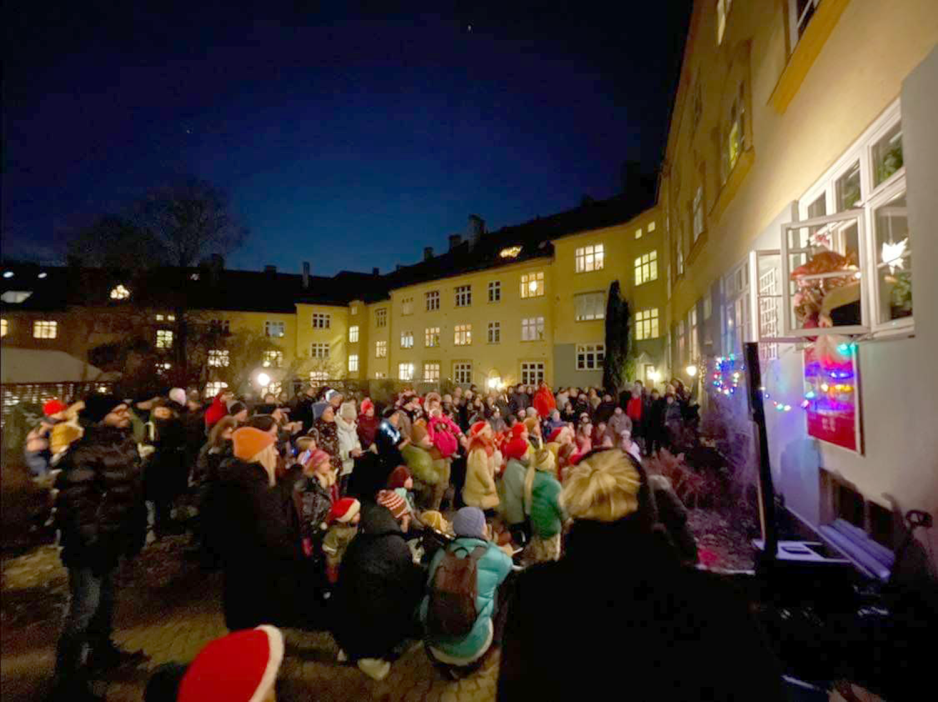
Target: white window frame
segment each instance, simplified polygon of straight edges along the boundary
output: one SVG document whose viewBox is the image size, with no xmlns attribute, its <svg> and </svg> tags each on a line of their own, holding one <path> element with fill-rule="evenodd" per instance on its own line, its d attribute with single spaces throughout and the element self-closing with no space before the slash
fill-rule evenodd
<svg viewBox="0 0 938 702">
<path fill-rule="evenodd" d="M 33 339 L 43 339 L 48 340 L 57 338 L 57 321 L 51 320 L 35 320 L 33 324 Z"/>
<path fill-rule="evenodd" d="M 639 286 L 657 280 L 658 276 L 658 271 L 657 250 L 655 249 L 639 256 L 634 259 L 635 286 Z"/>
<path fill-rule="evenodd" d="M 458 361 L 453 363 L 453 379 L 455 383 L 463 385 L 468 385 L 472 383 L 473 371 L 473 365 L 471 361 Z"/>
<path fill-rule="evenodd" d="M 522 274 L 520 281 L 520 291 L 522 299 L 527 299 L 545 296 L 545 275 L 543 271 L 537 271 Z"/>
<path fill-rule="evenodd" d="M 267 350 L 263 352 L 262 359 L 262 366 L 266 368 L 278 368 L 282 367 L 283 359 L 283 352 L 279 350 Z"/>
<path fill-rule="evenodd" d="M 704 231 L 704 213 L 703 186 L 702 184 L 696 188 L 692 206 L 693 241 L 696 242 Z"/>
<path fill-rule="evenodd" d="M 206 383 L 204 390 L 204 396 L 207 398 L 215 398 L 220 392 L 228 387 L 227 383 L 223 381 L 210 381 Z"/>
<path fill-rule="evenodd" d="M 375 309 L 375 324 L 376 328 L 383 328 L 387 327 L 387 318 L 388 316 L 386 307 L 384 307 Z"/>
<path fill-rule="evenodd" d="M 349 327 L 349 343 L 357 343 L 359 340 L 359 325 L 353 325 Z"/>
<path fill-rule="evenodd" d="M 605 353 L 605 343 L 596 343 L 592 344 L 576 344 L 575 368 L 579 371 L 594 371 L 603 369 Z"/>
<path fill-rule="evenodd" d="M 521 342 L 543 341 L 545 337 L 545 319 L 542 315 L 537 317 L 526 318 L 522 318 Z"/>
<path fill-rule="evenodd" d="M 440 290 L 435 290 L 433 291 L 429 291 L 425 293 L 425 305 L 426 311 L 434 311 L 440 309 Z"/>
<path fill-rule="evenodd" d="M 748 283 L 749 309 L 754 311 L 751 322 L 750 338 L 756 339 L 759 343 L 760 358 L 766 362 L 778 359 L 778 343 L 770 340 L 783 338 L 783 308 L 785 304 L 785 297 L 783 293 L 785 285 L 782 271 L 780 250 L 761 250 L 750 253 L 749 268 L 750 279 Z M 776 257 L 780 260 L 777 265 L 762 266 L 762 259 Z"/>
<path fill-rule="evenodd" d="M 230 363 L 230 352 L 226 349 L 208 349 L 207 365 L 210 367 L 228 367 Z"/>
<path fill-rule="evenodd" d="M 423 367 L 423 382 L 439 382 L 441 375 L 441 366 L 440 362 L 424 362 Z"/>
<path fill-rule="evenodd" d="M 440 347 L 440 327 L 429 327 L 425 329 L 425 347 L 427 348 Z"/>
<path fill-rule="evenodd" d="M 791 51 L 793 52 L 799 42 L 804 30 L 809 25 L 814 13 L 816 12 L 821 0 L 808 0 L 804 10 L 799 17 L 797 10 L 797 0 L 788 0 L 788 11 L 789 24 L 788 28 Z M 803 23 L 802 18 L 806 18 Z"/>
<path fill-rule="evenodd" d="M 580 293 L 574 295 L 574 316 L 576 322 L 591 321 L 601 320 L 605 319 L 606 301 L 604 290 Z"/>
<path fill-rule="evenodd" d="M 750 298 L 752 287 L 751 279 L 752 265 L 751 257 L 746 257 L 743 262 L 736 264 L 723 279 L 724 290 L 723 303 L 722 349 L 725 355 L 742 352 L 744 344 L 753 339 L 752 315 L 753 304 Z"/>
<path fill-rule="evenodd" d="M 331 329 L 331 313 L 312 313 L 312 329 Z"/>
<path fill-rule="evenodd" d="M 598 243 L 580 247 L 575 249 L 575 273 L 582 273 L 598 271 L 604 268 L 604 243 Z M 641 230 L 635 236 L 639 239 Z"/>
<path fill-rule="evenodd" d="M 285 336 L 285 321 L 266 320 L 264 326 L 265 336 L 273 338 L 281 338 Z M 280 333 L 277 333 L 278 329 Z"/>
<path fill-rule="evenodd" d="M 488 322 L 487 337 L 487 344 L 500 344 L 500 322 L 498 321 Z"/>
<path fill-rule="evenodd" d="M 387 340 L 379 340 L 375 342 L 375 358 L 387 358 Z"/>
<path fill-rule="evenodd" d="M 402 316 L 406 316 L 414 314 L 413 303 L 413 297 L 408 297 L 406 298 L 402 298 L 401 305 L 401 312 Z"/>
<path fill-rule="evenodd" d="M 488 303 L 496 303 L 501 301 L 501 288 L 500 281 L 497 280 L 488 282 Z"/>
<path fill-rule="evenodd" d="M 310 357 L 316 359 L 329 359 L 331 350 L 329 342 L 312 342 L 310 348 Z"/>
<path fill-rule="evenodd" d="M 410 349 L 414 347 L 414 335 L 412 331 L 402 331 L 400 339 L 400 348 L 405 349 Z"/>
<path fill-rule="evenodd" d="M 656 307 L 636 311 L 634 327 L 636 341 L 646 341 L 660 337 L 660 309 Z"/>
<path fill-rule="evenodd" d="M 728 16 L 732 6 L 732 0 L 717 0 L 717 43 L 718 45 L 722 44 L 726 29 L 727 26 Z"/>
<path fill-rule="evenodd" d="M 174 342 L 174 334 L 172 330 L 160 329 L 156 331 L 156 349 L 172 349 Z M 50 338 L 55 338 L 54 336 Z"/>
<path fill-rule="evenodd" d="M 454 325 L 454 346 L 467 346 L 472 344 L 472 325 L 468 324 Z"/>
<path fill-rule="evenodd" d="M 530 385 L 537 386 L 546 379 L 546 365 L 544 361 L 523 361 L 520 365 L 520 371 L 521 383 L 525 385 Z"/>
<path fill-rule="evenodd" d="M 398 379 L 402 381 L 413 381 L 414 377 L 414 362 L 402 362 L 398 364 Z"/>
<path fill-rule="evenodd" d="M 325 382 L 329 380 L 329 375 L 328 371 L 324 370 L 315 370 L 309 372 L 309 379 L 311 383 L 316 382 Z"/>
<path fill-rule="evenodd" d="M 454 291 L 454 303 L 455 307 L 467 307 L 472 305 L 472 286 L 470 285 L 455 286 Z"/>
<path fill-rule="evenodd" d="M 358 354 L 349 354 L 348 359 L 348 372 L 357 372 L 359 369 L 359 358 Z"/>
<path fill-rule="evenodd" d="M 698 312 L 696 303 L 690 309 L 688 313 L 688 320 L 690 361 L 695 364 L 700 358 L 700 344 L 698 320 Z"/>
</svg>

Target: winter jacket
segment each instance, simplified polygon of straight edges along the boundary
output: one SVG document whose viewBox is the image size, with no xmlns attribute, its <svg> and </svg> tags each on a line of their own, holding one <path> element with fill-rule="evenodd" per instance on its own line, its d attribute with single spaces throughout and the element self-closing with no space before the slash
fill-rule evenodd
<svg viewBox="0 0 938 702">
<path fill-rule="evenodd" d="M 682 567 L 664 538 L 628 518 L 612 523 L 577 521 L 566 540 L 565 554 L 560 561 L 531 567 L 518 579 L 502 644 L 497 700 L 512 701 L 523 699 L 576 699 L 581 697 L 585 679 L 593 689 L 627 689 L 628 699 L 662 702 L 701 700 L 780 702 L 784 699 L 781 672 L 747 611 L 746 599 L 711 574 Z M 572 606 L 557 610 L 556 592 L 589 591 Z M 615 646 L 593 645 L 613 635 L 620 643 Z M 557 641 L 565 642 L 562 664 L 557 664 Z"/>
<path fill-rule="evenodd" d="M 411 472 L 414 478 L 428 485 L 436 485 L 439 481 L 441 477 L 437 462 L 434 461 L 429 451 L 419 446 L 409 444 L 403 448 L 402 453 L 405 463 Z"/>
<path fill-rule="evenodd" d="M 529 461 L 512 458 L 508 462 L 500 484 L 500 510 L 507 523 L 511 525 L 519 524 L 525 522 L 525 516 L 523 503 L 524 489 L 524 484 Z"/>
<path fill-rule="evenodd" d="M 427 432 L 430 439 L 434 446 L 440 453 L 442 458 L 450 458 L 459 450 L 459 439 L 463 434 L 462 430 L 451 420 L 444 416 L 430 418 L 427 424 Z"/>
<path fill-rule="evenodd" d="M 340 523 L 335 523 L 329 527 L 322 544 L 322 549 L 325 555 L 327 563 L 330 567 L 336 567 L 340 564 L 349 545 L 358 532 L 358 526 Z"/>
<path fill-rule="evenodd" d="M 614 412 L 607 422 L 607 428 L 610 434 L 612 435 L 614 442 L 618 443 L 622 431 L 624 431 L 631 421 L 625 413 L 617 414 Z M 633 432 L 634 434 L 634 422 L 632 422 Z"/>
<path fill-rule="evenodd" d="M 601 422 L 605 422 L 607 423 L 612 416 L 617 405 L 613 401 L 601 402 L 594 412 L 594 422 L 597 424 Z"/>
<path fill-rule="evenodd" d="M 222 400 L 222 393 L 219 393 L 213 400 L 211 404 L 204 414 L 204 420 L 206 433 L 219 421 L 228 414 L 227 408 L 225 404 Z"/>
<path fill-rule="evenodd" d="M 522 409 L 526 410 L 531 404 L 531 398 L 527 393 L 519 392 L 513 392 L 510 397 L 509 402 L 509 409 L 512 414 L 518 414 Z"/>
<path fill-rule="evenodd" d="M 664 414 L 664 420 L 666 425 L 676 427 L 680 427 L 682 420 L 682 407 L 680 402 L 676 400 L 669 404 L 665 399 Z"/>
<path fill-rule="evenodd" d="M 537 471 L 534 480 L 531 503 L 529 511 L 532 533 L 543 539 L 548 539 L 561 532 L 564 516 L 560 503 L 561 484 L 551 473 L 543 471 Z"/>
<path fill-rule="evenodd" d="M 550 414 L 557 406 L 556 401 L 552 392 L 548 387 L 541 387 L 535 393 L 532 404 L 534 406 L 542 420 L 550 416 Z"/>
<path fill-rule="evenodd" d="M 362 506 L 360 530 L 347 549 L 340 568 L 334 601 L 333 635 L 350 660 L 387 657 L 398 643 L 414 634 L 413 616 L 423 593 L 423 571 L 414 562 L 398 523 L 385 507 L 368 502 Z"/>
<path fill-rule="evenodd" d="M 339 470 L 340 475 L 347 475 L 352 472 L 354 465 L 354 460 L 350 452 L 355 449 L 361 450 L 362 448 L 357 431 L 357 427 L 355 422 L 348 422 L 340 416 L 336 416 L 335 422 L 337 430 L 339 453 L 341 464 L 333 467 Z"/>
<path fill-rule="evenodd" d="M 358 417 L 357 430 L 362 449 L 368 449 L 371 445 L 375 443 L 375 436 L 380 419 L 376 416 L 368 416 L 363 414 Z"/>
<path fill-rule="evenodd" d="M 476 548 L 481 546 L 487 549 L 477 563 L 477 574 L 476 621 L 470 633 L 460 639 L 437 639 L 428 637 L 426 642 L 432 647 L 453 658 L 462 659 L 471 659 L 483 652 L 490 640 L 489 633 L 495 613 L 498 589 L 512 571 L 512 559 L 494 543 L 476 538 L 460 537 L 435 555 L 429 567 L 428 589 L 432 586 L 436 572 L 447 552 L 458 551 L 457 557 L 466 557 Z M 422 601 L 419 612 L 421 622 L 426 626 L 430 597 L 429 592 Z"/>
<path fill-rule="evenodd" d="M 201 504 L 211 485 L 217 483 L 219 470 L 222 462 L 233 455 L 233 445 L 231 440 L 225 440 L 220 448 L 211 447 L 208 443 L 203 445 L 198 455 L 192 475 L 192 482 L 198 503 Z"/>
<path fill-rule="evenodd" d="M 143 479 L 137 445 L 130 431 L 100 425 L 88 427 L 81 439 L 75 441 L 58 466 L 63 470 L 57 477 L 56 523 L 61 532 L 62 562 L 70 568 L 90 567 L 100 574 L 115 567 L 121 555 L 134 554 L 142 548 L 146 531 L 146 512 L 143 490 Z"/>
<path fill-rule="evenodd" d="M 308 432 L 313 425 L 314 420 L 313 413 L 313 409 L 314 399 L 305 393 L 301 393 L 294 398 L 291 404 L 291 420 L 302 422 L 304 432 Z"/>
<path fill-rule="evenodd" d="M 653 475 L 647 478 L 652 489 L 658 516 L 658 521 L 664 526 L 682 561 L 692 565 L 698 562 L 698 551 L 695 537 L 687 524 L 688 514 L 686 508 L 672 487 L 667 478 L 659 475 Z"/>
<path fill-rule="evenodd" d="M 327 422 L 320 418 L 314 421 L 313 428 L 309 433 L 315 440 L 318 448 L 326 452 L 330 457 L 333 469 L 340 469 L 342 465 L 340 451 L 338 433 L 338 427 L 336 422 Z"/>
<path fill-rule="evenodd" d="M 187 441 L 186 428 L 180 419 L 173 418 L 165 420 L 151 420 L 153 435 L 152 444 L 156 450 L 146 463 L 144 473 L 147 500 L 170 500 L 187 491 L 190 464 L 187 461 Z"/>
<path fill-rule="evenodd" d="M 634 425 L 636 425 L 642 422 L 644 415 L 644 403 L 642 397 L 630 397 L 627 403 L 625 413 L 631 419 Z"/>
<path fill-rule="evenodd" d="M 467 459 L 466 476 L 462 492 L 462 498 L 464 503 L 469 506 L 474 506 L 484 510 L 493 509 L 499 505 L 499 497 L 494 477 L 497 469 L 494 460 L 496 455 L 500 457 L 497 453 L 489 457 L 484 449 L 473 449 L 469 454 Z"/>
</svg>

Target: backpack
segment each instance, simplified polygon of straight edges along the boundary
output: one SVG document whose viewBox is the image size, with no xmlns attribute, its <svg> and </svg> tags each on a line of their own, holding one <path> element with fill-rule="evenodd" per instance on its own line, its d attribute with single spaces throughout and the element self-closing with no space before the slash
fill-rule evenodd
<svg viewBox="0 0 938 702">
<path fill-rule="evenodd" d="M 460 638 L 469 634 L 476 623 L 478 613 L 476 608 L 478 561 L 487 551 L 486 546 L 478 546 L 471 550 L 463 546 L 456 546 L 447 551 L 436 570 L 431 587 L 427 617 L 427 631 L 431 638 Z M 458 550 L 469 554 L 462 559 L 456 556 Z"/>
<path fill-rule="evenodd" d="M 430 427 L 433 433 L 433 445 L 439 452 L 444 459 L 452 456 L 458 449 L 458 442 L 456 437 L 452 432 L 448 422 L 435 417 L 431 422 Z"/>
</svg>

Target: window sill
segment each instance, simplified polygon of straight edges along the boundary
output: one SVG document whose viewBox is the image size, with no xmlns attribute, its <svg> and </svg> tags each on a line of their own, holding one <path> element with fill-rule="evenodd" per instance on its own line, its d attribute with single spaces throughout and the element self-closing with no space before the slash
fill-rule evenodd
<svg viewBox="0 0 938 702">
<path fill-rule="evenodd" d="M 810 69 L 836 25 L 840 17 L 850 0 L 827 0 L 819 4 L 804 33 L 793 50 L 768 101 L 779 114 L 784 113 L 805 79 Z"/>
<path fill-rule="evenodd" d="M 710 212 L 711 221 L 717 222 L 735 196 L 753 164 L 754 158 L 754 149 L 750 147 L 741 153 L 735 166 L 721 190 Z"/>
</svg>

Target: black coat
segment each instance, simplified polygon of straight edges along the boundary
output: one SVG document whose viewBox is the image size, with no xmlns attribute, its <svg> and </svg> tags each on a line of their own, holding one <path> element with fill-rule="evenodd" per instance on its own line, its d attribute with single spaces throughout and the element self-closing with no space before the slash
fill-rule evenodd
<svg viewBox="0 0 938 702">
<path fill-rule="evenodd" d="M 611 401 L 609 402 L 603 402 L 596 408 L 593 419 L 594 423 L 598 423 L 603 422 L 607 423 L 613 414 L 616 407 L 616 403 Z"/>
<path fill-rule="evenodd" d="M 316 401 L 315 398 L 308 396 L 304 392 L 295 397 L 291 405 L 291 421 L 298 421 L 302 422 L 304 432 L 307 432 L 312 427 L 314 419 L 313 414 L 313 405 Z"/>
<path fill-rule="evenodd" d="M 372 504 L 364 504 L 360 531 L 350 544 L 342 560 L 335 598 L 333 633 L 341 648 L 353 659 L 386 657 L 399 642 L 414 634 L 414 614 L 423 594 L 424 573 L 414 562 L 397 522 L 385 507 Z"/>
<path fill-rule="evenodd" d="M 60 463 L 61 473 L 57 479 L 56 522 L 61 532 L 62 562 L 69 567 L 91 567 L 101 574 L 116 566 L 121 555 L 138 553 L 144 543 L 146 531 L 146 511 L 143 492 L 143 479 L 137 446 L 131 432 L 104 426 L 91 426 L 86 429 L 82 438 L 75 442 Z"/>
<path fill-rule="evenodd" d="M 508 405 L 511 413 L 517 415 L 522 409 L 526 410 L 531 404 L 531 397 L 526 393 L 513 392 L 510 397 Z"/>
<path fill-rule="evenodd" d="M 585 686 L 594 690 L 619 690 L 624 698 L 657 702 L 699 700 L 776 702 L 786 699 L 782 690 L 781 672 L 748 613 L 745 601 L 711 574 L 681 567 L 671 548 L 655 533 L 639 527 L 633 520 L 625 519 L 612 524 L 577 521 L 568 537 L 566 554 L 559 562 L 533 567 L 522 575 L 511 603 L 503 643 L 498 690 L 498 700 L 556 699 L 571 700 L 581 697 Z M 569 595 L 558 606 L 557 593 Z"/>
<path fill-rule="evenodd" d="M 154 420 L 155 436 L 153 443 L 155 451 L 148 460 L 145 469 L 145 483 L 147 500 L 170 500 L 186 491 L 190 466 L 188 462 L 186 428 L 181 419 Z"/>
</svg>

